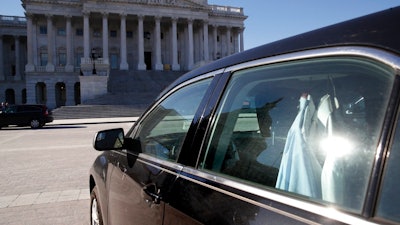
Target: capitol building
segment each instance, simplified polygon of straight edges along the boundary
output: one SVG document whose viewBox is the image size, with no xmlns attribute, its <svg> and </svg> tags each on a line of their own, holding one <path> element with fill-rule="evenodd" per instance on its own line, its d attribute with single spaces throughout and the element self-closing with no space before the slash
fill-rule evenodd
<svg viewBox="0 0 400 225">
<path fill-rule="evenodd" d="M 87 100 L 107 93 L 109 80 L 113 74 L 125 74 L 129 76 L 153 71 L 162 76 L 163 72 L 183 73 L 206 63 L 243 50 L 243 37 L 245 16 L 242 8 L 227 6 L 209 5 L 207 0 L 53 0 L 22 0 L 21 4 L 25 10 L 26 17 L 0 16 L 0 101 L 6 101 L 12 104 L 45 104 L 52 108 L 68 105 L 75 105 L 83 103 Z"/>
</svg>

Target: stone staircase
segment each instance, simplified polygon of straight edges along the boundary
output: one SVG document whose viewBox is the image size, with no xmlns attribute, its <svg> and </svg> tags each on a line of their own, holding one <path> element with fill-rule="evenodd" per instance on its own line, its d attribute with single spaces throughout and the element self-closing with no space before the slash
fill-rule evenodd
<svg viewBox="0 0 400 225">
<path fill-rule="evenodd" d="M 52 112 L 55 119 L 69 119 L 92 118 L 130 117 L 135 116 L 140 116 L 164 88 L 184 73 L 185 72 L 159 71 L 121 71 L 111 71 L 108 84 L 108 93 L 91 100 L 87 100 L 84 105 L 70 106 L 64 106 L 53 110 Z"/>
<path fill-rule="evenodd" d="M 133 117 L 140 116 L 144 111 L 147 107 L 140 108 L 132 106 L 122 105 L 78 105 L 76 106 L 64 106 L 53 110 L 52 113 L 55 120 L 66 119 L 72 119 L 95 118 L 103 118 L 124 117 Z"/>
</svg>

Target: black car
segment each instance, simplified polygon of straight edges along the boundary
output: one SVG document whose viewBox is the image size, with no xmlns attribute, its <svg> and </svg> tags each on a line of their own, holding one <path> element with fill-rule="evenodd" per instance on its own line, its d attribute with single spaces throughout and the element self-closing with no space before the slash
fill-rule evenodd
<svg viewBox="0 0 400 225">
<path fill-rule="evenodd" d="M 47 123 L 53 122 L 53 118 L 46 105 L 36 104 L 27 104 L 25 105 L 11 105 L 3 108 L 0 112 L 0 128 L 5 127 L 10 125 L 25 126 L 29 126 L 34 129 L 43 127 Z"/>
<path fill-rule="evenodd" d="M 91 224 L 233 224 L 400 224 L 400 124 L 398 120 L 400 97 L 400 6 L 255 48 L 214 62 L 185 74 L 163 91 L 152 105 L 125 135 L 122 129 L 99 131 L 94 138 L 94 148 L 102 152 L 95 161 L 90 171 Z"/>
</svg>

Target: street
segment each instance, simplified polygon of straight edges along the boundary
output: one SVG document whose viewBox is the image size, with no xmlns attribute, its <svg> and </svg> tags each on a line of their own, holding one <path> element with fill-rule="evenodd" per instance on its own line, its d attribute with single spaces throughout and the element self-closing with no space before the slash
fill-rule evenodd
<svg viewBox="0 0 400 225">
<path fill-rule="evenodd" d="M 0 224 L 14 225 L 27 224 L 48 225 L 61 224 L 89 224 L 89 208 L 88 171 L 96 156 L 101 154 L 92 148 L 92 140 L 95 133 L 100 130 L 121 127 L 127 132 L 133 123 L 106 123 L 104 124 L 49 125 L 41 129 L 34 130 L 27 127 L 10 127 L 0 129 Z"/>
</svg>

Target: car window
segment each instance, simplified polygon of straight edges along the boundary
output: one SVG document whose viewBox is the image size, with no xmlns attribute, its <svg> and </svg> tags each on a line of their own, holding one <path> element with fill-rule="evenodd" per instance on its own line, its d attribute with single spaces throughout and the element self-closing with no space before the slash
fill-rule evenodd
<svg viewBox="0 0 400 225">
<path fill-rule="evenodd" d="M 6 113 L 16 113 L 17 111 L 17 106 L 8 106 L 5 110 Z"/>
<path fill-rule="evenodd" d="M 41 110 L 42 109 L 38 106 L 19 106 L 18 109 L 19 112 L 37 112 Z"/>
<path fill-rule="evenodd" d="M 388 160 L 384 175 L 383 177 L 383 181 L 377 208 L 377 216 L 385 219 L 393 221 L 400 222 L 400 194 L 399 196 L 400 188 L 400 128 L 400 124 L 398 120 L 393 144 L 390 151 L 388 155 Z"/>
<path fill-rule="evenodd" d="M 161 158 L 175 161 L 176 160 L 185 137 L 194 116 L 211 80 L 211 79 L 201 81 L 191 84 L 180 89 L 169 96 L 153 109 L 140 124 L 138 132 L 135 136 L 135 139 L 140 140 L 142 152 Z"/>
<path fill-rule="evenodd" d="M 365 59 L 351 57 L 347 58 L 329 57 L 330 58 L 306 60 L 263 66 L 247 69 L 233 73 L 232 77 L 218 107 L 214 124 L 208 133 L 207 142 L 199 167 L 205 170 L 219 173 L 242 182 L 249 182 L 262 188 L 266 188 L 327 204 L 334 204 L 355 212 L 360 212 L 365 195 L 370 172 L 377 145 L 380 128 L 394 77 L 394 71 L 382 64 Z"/>
</svg>

